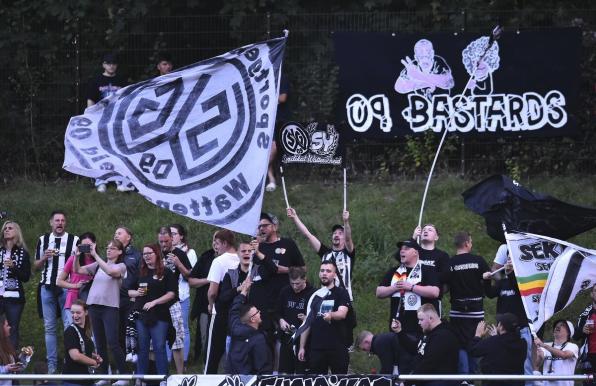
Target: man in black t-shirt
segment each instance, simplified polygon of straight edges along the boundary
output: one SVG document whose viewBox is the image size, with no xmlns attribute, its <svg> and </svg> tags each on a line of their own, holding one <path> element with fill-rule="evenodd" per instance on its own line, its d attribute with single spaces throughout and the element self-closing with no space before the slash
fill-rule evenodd
<svg viewBox="0 0 596 386">
<path fill-rule="evenodd" d="M 308 303 L 308 314 L 304 323 L 297 332 L 300 337 L 300 347 L 297 359 L 304 362 L 306 358 L 306 346 L 309 342 L 309 364 L 310 372 L 314 374 L 327 374 L 330 369 L 332 374 L 347 374 L 349 359 L 348 348 L 349 344 L 348 333 L 345 321 L 351 305 L 348 293 L 345 289 L 335 286 L 335 280 L 337 273 L 335 265 L 331 262 L 321 262 L 319 276 L 322 288 L 313 294 Z"/>
<path fill-rule="evenodd" d="M 280 237 L 278 231 L 279 222 L 276 216 L 269 213 L 261 213 L 260 220 L 258 227 L 259 249 L 263 254 L 271 258 L 277 267 L 277 274 L 272 277 L 269 283 L 270 302 L 268 307 L 270 311 L 274 309 L 277 297 L 283 287 L 287 286 L 289 267 L 294 266 L 304 267 L 305 263 L 302 255 L 296 244 L 292 239 Z"/>
<path fill-rule="evenodd" d="M 449 279 L 449 257 L 448 253 L 440 249 L 436 248 L 436 244 L 439 239 L 439 232 L 435 225 L 429 223 L 415 229 L 413 235 L 413 239 L 418 239 L 421 247 L 420 255 L 420 259 L 423 264 L 433 267 L 437 270 L 438 275 L 441 285 L 440 289 L 442 294 L 447 292 L 447 287 Z M 441 309 L 438 309 L 439 315 L 441 315 Z"/>
<path fill-rule="evenodd" d="M 400 345 L 398 335 L 393 332 L 388 332 L 374 335 L 372 332 L 364 330 L 358 336 L 355 346 L 359 349 L 370 354 L 376 355 L 379 359 L 381 366 L 379 374 L 398 374 L 398 363 L 402 349 Z"/>
<path fill-rule="evenodd" d="M 287 208 L 287 216 L 292 219 L 300 232 L 306 237 L 309 243 L 321 258 L 322 261 L 333 261 L 338 269 L 338 273 L 335 285 L 344 288 L 348 291 L 351 300 L 353 301 L 353 295 L 351 285 L 353 268 L 355 257 L 355 251 L 349 219 L 349 211 L 344 211 L 342 215 L 343 225 L 335 224 L 332 228 L 331 237 L 332 247 L 330 248 L 321 242 L 316 236 L 312 234 L 300 219 L 294 208 Z"/>
<path fill-rule="evenodd" d="M 112 53 L 108 53 L 103 56 L 102 62 L 103 72 L 99 75 L 92 78 L 88 81 L 86 92 L 86 103 L 87 107 L 91 107 L 103 99 L 115 94 L 119 90 L 127 85 L 126 79 L 117 74 L 118 62 L 116 55 Z M 128 179 L 124 179 L 118 182 L 117 186 L 117 190 L 122 192 L 135 190 Z M 102 193 L 107 190 L 107 181 L 99 178 L 95 182 L 96 190 Z"/>
<path fill-rule="evenodd" d="M 461 346 L 459 364 L 459 374 L 474 374 L 476 369 L 476 361 L 468 355 L 466 350 L 474 336 L 478 322 L 484 319 L 483 300 L 486 292 L 490 291 L 490 280 L 483 279 L 483 274 L 491 270 L 483 257 L 472 254 L 472 238 L 470 232 L 462 231 L 455 235 L 454 242 L 457 254 L 450 259 L 450 278 L 449 282 L 451 307 L 450 314 L 450 326 L 460 341 Z"/>
<path fill-rule="evenodd" d="M 282 334 L 280 340 L 279 369 L 279 373 L 286 374 L 291 374 L 295 373 L 300 374 L 305 372 L 304 362 L 298 361 L 295 355 L 291 336 L 302 323 L 306 317 L 307 312 L 306 308 L 308 301 L 315 289 L 306 281 L 306 269 L 303 267 L 290 267 L 289 272 L 289 280 L 290 284 L 282 289 L 279 295 L 276 313 L 276 317 L 279 323 L 279 328 Z"/>
<path fill-rule="evenodd" d="M 207 278 L 212 263 L 215 258 L 215 250 L 212 248 L 201 254 L 191 272 L 188 279 L 189 285 L 196 289 L 195 295 L 190 316 L 192 320 L 197 319 L 194 353 L 194 358 L 198 360 L 206 347 L 206 339 L 208 332 L 209 317 L 207 292 L 209 287 L 209 282 Z"/>
</svg>

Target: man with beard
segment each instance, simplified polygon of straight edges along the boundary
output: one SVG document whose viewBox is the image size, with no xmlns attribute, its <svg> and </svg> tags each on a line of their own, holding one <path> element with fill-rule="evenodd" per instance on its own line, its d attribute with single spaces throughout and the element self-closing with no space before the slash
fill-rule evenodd
<svg viewBox="0 0 596 386">
<path fill-rule="evenodd" d="M 165 266 L 173 272 L 175 277 L 177 283 L 181 274 L 188 279 L 192 268 L 187 256 L 183 251 L 173 246 L 171 231 L 170 226 L 164 226 L 159 229 L 158 240 L 160 246 L 165 260 Z M 170 313 L 175 332 L 175 339 L 171 347 L 171 352 L 175 363 L 177 374 L 184 374 L 184 360 L 183 356 L 184 340 L 185 331 L 182 316 L 182 310 L 178 298 L 178 294 L 176 290 L 176 301 L 170 307 Z"/>
<path fill-rule="evenodd" d="M 277 217 L 272 214 L 263 212 L 260 217 L 258 228 L 258 237 L 259 245 L 258 249 L 275 263 L 277 267 L 277 274 L 273 275 L 268 283 L 268 287 L 269 301 L 266 308 L 260 308 L 263 312 L 267 313 L 270 320 L 274 320 L 274 313 L 277 297 L 283 287 L 287 286 L 289 267 L 304 267 L 305 263 L 302 255 L 296 244 L 292 239 L 280 237 L 278 230 L 279 222 Z M 270 338 L 273 331 L 269 331 Z"/>
<path fill-rule="evenodd" d="M 418 323 L 417 311 L 423 304 L 432 303 L 436 310 L 438 306 L 437 299 L 440 295 L 439 280 L 436 272 L 432 267 L 422 264 L 419 258 L 420 246 L 413 238 L 397 242 L 398 253 L 393 256 L 400 261 L 399 265 L 388 270 L 376 290 L 376 296 L 381 299 L 391 297 L 390 317 L 389 326 L 394 319 L 400 321 L 404 333 L 409 335 L 411 340 L 418 341 L 423 334 Z M 412 357 L 406 350 L 400 353 L 400 373 L 408 373 L 411 368 Z"/>
<path fill-rule="evenodd" d="M 41 277 L 38 295 L 38 310 L 44 321 L 45 339 L 48 369 L 48 374 L 53 374 L 57 371 L 58 361 L 56 323 L 59 317 L 58 310 L 62 310 L 62 321 L 65 329 L 71 324 L 71 316 L 69 310 L 64 308 L 67 290 L 57 286 L 56 281 L 64 267 L 66 259 L 72 255 L 73 249 L 78 242 L 78 237 L 66 232 L 67 221 L 65 213 L 60 210 L 56 210 L 51 213 L 49 221 L 51 232 L 40 236 L 37 242 L 34 266 L 35 270 L 41 270 Z"/>
<path fill-rule="evenodd" d="M 326 261 L 321 263 L 319 274 L 320 281 L 322 288 L 313 294 L 308 303 L 308 314 L 304 323 L 296 333 L 300 338 L 298 358 L 303 363 L 306 359 L 306 347 L 309 343 L 309 364 L 310 372 L 314 374 L 328 374 L 329 370 L 334 374 L 347 374 L 349 362 L 348 343 L 348 328 L 344 325 L 351 303 L 346 289 L 334 285 L 337 274 L 336 266 L 332 262 Z"/>
<path fill-rule="evenodd" d="M 349 219 L 349 211 L 344 211 L 342 217 L 343 221 L 343 225 L 337 224 L 333 225 L 331 234 L 332 248 L 328 247 L 312 234 L 300 219 L 294 208 L 287 208 L 287 216 L 292 219 L 300 232 L 306 237 L 309 243 L 321 258 L 322 261 L 332 261 L 338 267 L 338 276 L 335 284 L 340 287 L 345 288 L 348 292 L 353 302 L 353 295 L 351 285 L 352 274 L 355 257 L 355 251 Z"/>
</svg>

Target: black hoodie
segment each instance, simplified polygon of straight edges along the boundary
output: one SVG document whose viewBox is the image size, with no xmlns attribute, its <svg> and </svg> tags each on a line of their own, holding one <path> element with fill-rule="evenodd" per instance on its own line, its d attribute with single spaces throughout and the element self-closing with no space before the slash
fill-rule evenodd
<svg viewBox="0 0 596 386">
<path fill-rule="evenodd" d="M 517 374 L 524 375 L 524 363 L 527 351 L 527 344 L 525 340 L 521 338 L 518 332 L 508 332 L 500 335 L 491 336 L 485 339 L 478 337 L 474 337 L 470 345 L 469 354 L 475 357 L 481 357 L 480 366 L 483 374 L 502 374 L 513 375 Z"/>
</svg>

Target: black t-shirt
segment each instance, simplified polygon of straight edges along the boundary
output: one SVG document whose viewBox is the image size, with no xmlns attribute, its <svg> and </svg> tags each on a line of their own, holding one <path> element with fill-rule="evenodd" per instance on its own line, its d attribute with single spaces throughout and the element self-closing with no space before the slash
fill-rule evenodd
<svg viewBox="0 0 596 386">
<path fill-rule="evenodd" d="M 496 313 L 499 314 L 508 313 L 512 313 L 517 316 L 520 327 L 528 327 L 527 317 L 521 298 L 516 278 L 513 272 L 511 272 L 498 281 L 497 279 L 486 293 L 489 298 L 497 297 Z"/>
<path fill-rule="evenodd" d="M 314 288 L 308 283 L 306 283 L 306 287 L 297 294 L 290 285 L 287 286 L 282 289 L 279 295 L 276 311 L 276 317 L 278 320 L 282 318 L 288 323 L 295 326 L 296 328 L 300 326 L 302 322 L 298 319 L 297 315 L 302 314 L 306 315 L 307 313 L 306 309 L 308 302 L 314 291 Z"/>
<path fill-rule="evenodd" d="M 74 361 L 68 353 L 70 349 L 76 349 L 83 354 L 81 339 L 82 338 L 84 346 L 84 354 L 89 357 L 91 357 L 94 350 L 94 345 L 92 340 L 86 336 L 84 330 L 73 323 L 64 332 L 64 338 L 63 336 L 65 350 L 63 374 L 89 374 L 88 366 Z M 76 383 L 83 384 L 93 384 L 95 380 L 77 380 Z M 77 333 L 77 329 L 80 334 Z"/>
<path fill-rule="evenodd" d="M 174 248 L 171 252 L 163 252 L 164 258 L 164 263 L 167 268 L 175 275 L 176 281 L 178 281 L 180 276 L 180 271 L 173 263 L 169 263 L 167 259 L 167 254 L 171 253 L 177 256 L 181 263 L 185 266 L 188 271 L 192 270 L 192 266 L 185 252 L 178 248 Z M 178 296 L 178 290 L 176 290 L 176 296 Z"/>
<path fill-rule="evenodd" d="M 103 99 L 112 95 L 118 91 L 121 88 L 125 87 L 127 84 L 126 80 L 122 76 L 117 75 L 110 77 L 101 74 L 89 80 L 86 93 L 86 98 L 96 103 Z"/>
<path fill-rule="evenodd" d="M 168 269 L 164 269 L 164 276 L 160 279 L 156 278 L 154 270 L 149 270 L 147 275 L 139 277 L 136 287 L 138 289 L 138 283 L 145 282 L 147 283 L 147 295 L 136 298 L 135 304 L 136 302 L 137 309 L 141 310 L 144 304 L 159 298 L 166 294 L 169 291 L 177 293 L 178 283 L 175 274 Z M 170 315 L 169 308 L 173 302 L 169 302 L 167 303 L 155 305 L 150 311 L 156 319 L 168 322 L 170 321 Z"/>
<path fill-rule="evenodd" d="M 402 325 L 402 330 L 407 333 L 421 334 L 422 332 L 420 326 L 418 325 L 417 312 L 416 310 L 404 310 L 404 305 L 402 302 L 399 318 Z M 436 270 L 428 265 L 421 264 L 421 281 L 416 285 L 427 286 L 435 286 L 439 288 L 440 284 Z M 400 266 L 396 266 L 387 271 L 378 286 L 391 286 L 391 282 L 394 274 L 399 267 Z M 391 325 L 391 321 L 395 318 L 400 301 L 400 297 L 391 297 L 391 305 L 389 319 L 389 326 Z M 437 310 L 439 310 L 438 299 L 432 299 L 421 297 L 421 304 L 432 303 Z M 407 274 L 411 274 L 412 268 L 407 268 Z"/>
<path fill-rule="evenodd" d="M 426 265 L 434 267 L 437 271 L 439 279 L 441 284 L 445 284 L 448 283 L 450 270 L 449 264 L 450 260 L 449 256 L 446 252 L 441 250 L 437 248 L 430 250 L 426 250 L 424 249 L 419 253 L 421 262 Z"/>
<path fill-rule="evenodd" d="M 298 266 L 306 266 L 302 255 L 296 244 L 292 239 L 286 238 L 282 238 L 272 243 L 259 243 L 259 250 L 265 255 L 271 258 L 275 264 L 287 267 Z M 276 295 L 280 292 L 282 288 L 288 284 L 288 273 L 278 273 L 273 276 L 269 282 L 269 292 L 271 295 L 269 305 L 270 309 L 274 309 L 277 298 Z"/>
<path fill-rule="evenodd" d="M 121 298 L 129 299 L 128 292 L 129 289 L 134 289 L 134 283 L 136 283 L 138 279 L 138 274 L 140 263 L 141 255 L 140 251 L 135 248 L 131 245 L 128 245 L 125 249 L 124 257 L 123 262 L 126 266 L 127 270 L 127 274 L 123 281 L 120 290 L 120 294 Z"/>
<path fill-rule="evenodd" d="M 453 256 L 450 260 L 450 279 L 449 283 L 451 304 L 452 310 L 467 312 L 478 312 L 483 310 L 482 302 L 485 292 L 485 288 L 490 288 L 490 281 L 482 278 L 484 272 L 491 271 L 483 257 L 468 253 L 464 253 Z M 483 316 L 479 315 L 480 319 Z"/>
<path fill-rule="evenodd" d="M 215 257 L 215 253 L 213 249 L 209 249 L 202 254 L 198 259 L 190 274 L 190 277 L 202 279 L 203 278 L 207 278 L 212 263 Z M 207 284 L 195 289 L 196 291 L 191 315 L 193 319 L 202 313 L 208 313 L 208 300 L 207 295 L 209 284 Z"/>
<path fill-rule="evenodd" d="M 337 251 L 332 249 L 321 243 L 318 253 L 322 261 L 331 261 L 335 262 L 339 274 L 336 279 L 335 285 L 345 288 L 348 292 L 351 300 L 353 300 L 352 285 L 352 275 L 355 259 L 356 251 L 354 248 L 350 253 L 345 247 L 341 250 Z"/>
<path fill-rule="evenodd" d="M 323 319 L 323 314 L 332 311 L 337 311 L 340 306 L 350 307 L 351 304 L 348 293 L 345 289 L 338 287 L 333 287 L 328 295 L 323 300 L 318 310 L 310 310 L 317 313 L 310 327 L 309 341 L 311 350 L 332 350 L 341 349 L 347 347 L 346 342 L 346 338 L 344 335 L 346 320 L 333 320 L 329 323 Z"/>
</svg>

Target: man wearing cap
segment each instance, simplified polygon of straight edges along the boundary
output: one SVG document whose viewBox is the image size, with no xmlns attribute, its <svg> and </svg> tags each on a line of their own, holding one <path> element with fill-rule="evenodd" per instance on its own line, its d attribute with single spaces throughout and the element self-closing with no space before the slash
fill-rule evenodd
<svg viewBox="0 0 596 386">
<path fill-rule="evenodd" d="M 87 107 L 94 106 L 97 102 L 114 94 L 120 89 L 127 85 L 126 80 L 117 74 L 118 64 L 116 55 L 112 53 L 108 53 L 103 56 L 102 64 L 103 70 L 101 74 L 89 80 L 86 92 Z M 101 194 L 107 190 L 107 181 L 97 178 L 94 185 Z M 127 180 L 118 183 L 117 191 L 130 191 L 135 189 Z"/>
<path fill-rule="evenodd" d="M 480 366 L 483 374 L 496 374 L 519 375 L 524 374 L 524 363 L 526 355 L 527 344 L 524 339 L 520 337 L 518 330 L 518 321 L 516 315 L 509 313 L 496 315 L 497 326 L 491 326 L 487 327 L 484 321 L 478 322 L 475 333 L 469 348 L 470 355 L 476 357 L 481 357 Z M 502 381 L 498 382 L 483 382 L 483 384 L 492 385 L 501 385 L 505 384 L 513 386 L 521 386 L 525 383 L 522 381 L 509 381 L 505 382 Z M 488 338 L 482 339 L 487 333 L 492 334 Z"/>
<path fill-rule="evenodd" d="M 281 238 L 278 232 L 279 221 L 277 217 L 270 213 L 262 212 L 260 218 L 257 233 L 259 243 L 258 250 L 273 261 L 277 267 L 277 273 L 270 278 L 267 285 L 267 289 L 269 296 L 268 303 L 265 308 L 263 304 L 263 310 L 266 314 L 265 321 L 272 321 L 276 320 L 275 315 L 276 304 L 277 298 L 283 288 L 287 285 L 289 278 L 289 267 L 304 267 L 305 263 L 302 255 L 296 244 L 291 238 Z M 275 344 L 275 326 L 269 323 L 265 323 L 262 327 L 266 329 L 268 341 L 272 348 Z"/>
<path fill-rule="evenodd" d="M 292 219 L 300 232 L 306 237 L 309 243 L 321 258 L 322 261 L 332 261 L 337 265 L 338 273 L 335 285 L 344 288 L 348 291 L 351 300 L 353 301 L 353 295 L 351 287 L 351 281 L 355 255 L 355 249 L 351 234 L 351 227 L 349 221 L 349 211 L 344 211 L 342 215 L 343 225 L 337 224 L 333 225 L 331 237 L 332 247 L 330 248 L 321 242 L 317 237 L 312 234 L 300 219 L 294 208 L 287 208 L 287 216 Z"/>
<path fill-rule="evenodd" d="M 400 320 L 402 331 L 415 341 L 419 341 L 423 333 L 417 319 L 417 310 L 424 304 L 431 303 L 437 310 L 440 284 L 436 270 L 429 266 L 422 264 L 419 258 L 420 246 L 415 240 L 410 238 L 397 243 L 398 250 L 394 256 L 400 264 L 388 270 L 383 277 L 376 290 L 376 296 L 381 299 L 391 297 L 389 324 L 395 319 Z M 404 351 L 400 358 L 400 373 L 408 373 L 411 369 L 411 355 Z"/>
<path fill-rule="evenodd" d="M 466 349 L 470 343 L 475 328 L 479 321 L 484 319 L 483 301 L 485 294 L 491 290 L 490 280 L 484 280 L 484 274 L 491 271 L 483 257 L 471 253 L 473 244 L 471 234 L 463 230 L 455 235 L 454 242 L 456 249 L 456 254 L 450 260 L 450 278 L 449 282 L 451 309 L 449 314 L 451 327 L 461 342 L 459 373 L 464 374 L 474 374 L 476 367 L 476 361 L 468 356 Z"/>
</svg>

